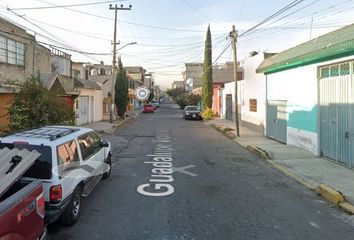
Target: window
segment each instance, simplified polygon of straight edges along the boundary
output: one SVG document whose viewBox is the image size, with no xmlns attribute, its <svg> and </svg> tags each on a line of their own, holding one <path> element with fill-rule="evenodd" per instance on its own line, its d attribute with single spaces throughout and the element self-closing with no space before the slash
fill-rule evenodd
<svg viewBox="0 0 354 240">
<path fill-rule="evenodd" d="M 57 154 L 58 172 L 59 176 L 66 173 L 65 172 L 77 167 L 77 164 L 78 166 L 80 160 L 79 159 L 76 141 L 72 140 L 57 147 Z"/>
<path fill-rule="evenodd" d="M 252 112 L 257 112 L 257 99 L 249 99 L 249 111 Z"/>
<path fill-rule="evenodd" d="M 89 134 L 93 141 L 93 153 L 95 153 L 99 151 L 102 147 L 101 146 L 101 141 L 98 135 L 94 132 L 90 132 L 90 134 Z"/>
<path fill-rule="evenodd" d="M 24 44 L 7 38 L 3 36 L 0 36 L 0 62 L 8 63 L 11 64 L 24 66 L 25 56 L 25 51 Z"/>
<path fill-rule="evenodd" d="M 93 154 L 97 152 L 101 149 L 101 143 L 99 137 L 94 132 L 90 132 L 90 133 L 83 135 L 79 137 L 79 143 L 83 159 L 86 160 Z"/>
</svg>

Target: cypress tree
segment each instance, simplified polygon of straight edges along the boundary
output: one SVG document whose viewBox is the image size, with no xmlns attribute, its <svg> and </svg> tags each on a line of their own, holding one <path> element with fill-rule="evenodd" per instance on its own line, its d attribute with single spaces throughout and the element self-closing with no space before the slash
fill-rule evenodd
<svg viewBox="0 0 354 240">
<path fill-rule="evenodd" d="M 205 46 L 204 57 L 203 72 L 202 93 L 202 99 L 203 107 L 206 108 L 206 107 L 211 108 L 212 106 L 213 85 L 212 74 L 212 46 L 210 29 L 210 25 L 208 25 L 208 27 L 206 35 Z"/>
<path fill-rule="evenodd" d="M 120 117 L 124 118 L 125 116 L 127 106 L 129 102 L 128 87 L 128 81 L 126 75 L 126 71 L 123 66 L 121 59 L 120 57 L 118 60 L 118 73 L 116 78 L 115 91 L 115 103 L 117 108 L 117 112 Z"/>
</svg>

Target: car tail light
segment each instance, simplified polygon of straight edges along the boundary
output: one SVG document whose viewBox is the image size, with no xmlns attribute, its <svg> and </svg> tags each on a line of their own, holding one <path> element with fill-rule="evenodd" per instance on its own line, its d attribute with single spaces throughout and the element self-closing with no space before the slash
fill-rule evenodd
<svg viewBox="0 0 354 240">
<path fill-rule="evenodd" d="M 62 189 L 61 185 L 55 185 L 50 188 L 50 203 L 59 203 L 61 201 L 62 197 Z"/>
<path fill-rule="evenodd" d="M 37 214 L 43 218 L 44 217 L 45 209 L 45 199 L 43 193 L 41 193 L 36 199 L 36 210 Z"/>
</svg>

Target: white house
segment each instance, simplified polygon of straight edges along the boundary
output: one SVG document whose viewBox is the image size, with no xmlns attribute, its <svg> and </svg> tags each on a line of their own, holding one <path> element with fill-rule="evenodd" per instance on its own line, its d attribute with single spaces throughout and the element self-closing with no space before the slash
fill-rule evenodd
<svg viewBox="0 0 354 240">
<path fill-rule="evenodd" d="M 354 93 L 354 24 L 352 24 L 284 51 L 265 60 L 257 70 L 260 73 L 264 73 L 266 77 L 266 135 L 284 143 L 298 146 L 311 151 L 317 155 L 330 158 L 350 167 L 354 167 Z"/>
</svg>

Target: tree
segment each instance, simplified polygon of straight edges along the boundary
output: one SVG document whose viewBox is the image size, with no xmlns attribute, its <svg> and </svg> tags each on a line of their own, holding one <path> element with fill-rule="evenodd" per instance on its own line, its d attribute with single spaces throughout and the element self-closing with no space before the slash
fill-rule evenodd
<svg viewBox="0 0 354 240">
<path fill-rule="evenodd" d="M 176 88 L 172 89 L 167 89 L 166 94 L 173 98 L 176 101 L 178 97 L 186 92 L 184 88 Z"/>
<path fill-rule="evenodd" d="M 148 98 L 148 101 L 151 102 L 154 98 L 154 92 L 152 88 L 150 88 L 150 94 Z"/>
<path fill-rule="evenodd" d="M 15 96 L 13 103 L 9 109 L 10 123 L 9 128 L 14 131 L 23 129 L 36 128 L 47 125 L 75 125 L 75 114 L 72 108 L 71 108 L 66 104 L 65 99 L 58 97 L 57 94 L 46 89 L 41 82 L 39 77 L 35 78 L 28 79 L 24 84 L 19 84 L 20 90 Z"/>
<path fill-rule="evenodd" d="M 115 93 L 115 103 L 117 108 L 117 112 L 120 117 L 123 118 L 125 117 L 126 109 L 129 102 L 128 87 L 128 81 L 126 75 L 126 71 L 123 66 L 121 59 L 120 57 L 118 60 L 118 73 L 116 78 Z"/>
<path fill-rule="evenodd" d="M 203 72 L 202 93 L 202 99 L 203 107 L 206 107 L 211 108 L 212 106 L 213 84 L 212 75 L 212 46 L 211 39 L 210 26 L 208 26 L 206 37 L 205 46 L 204 57 Z"/>
</svg>

